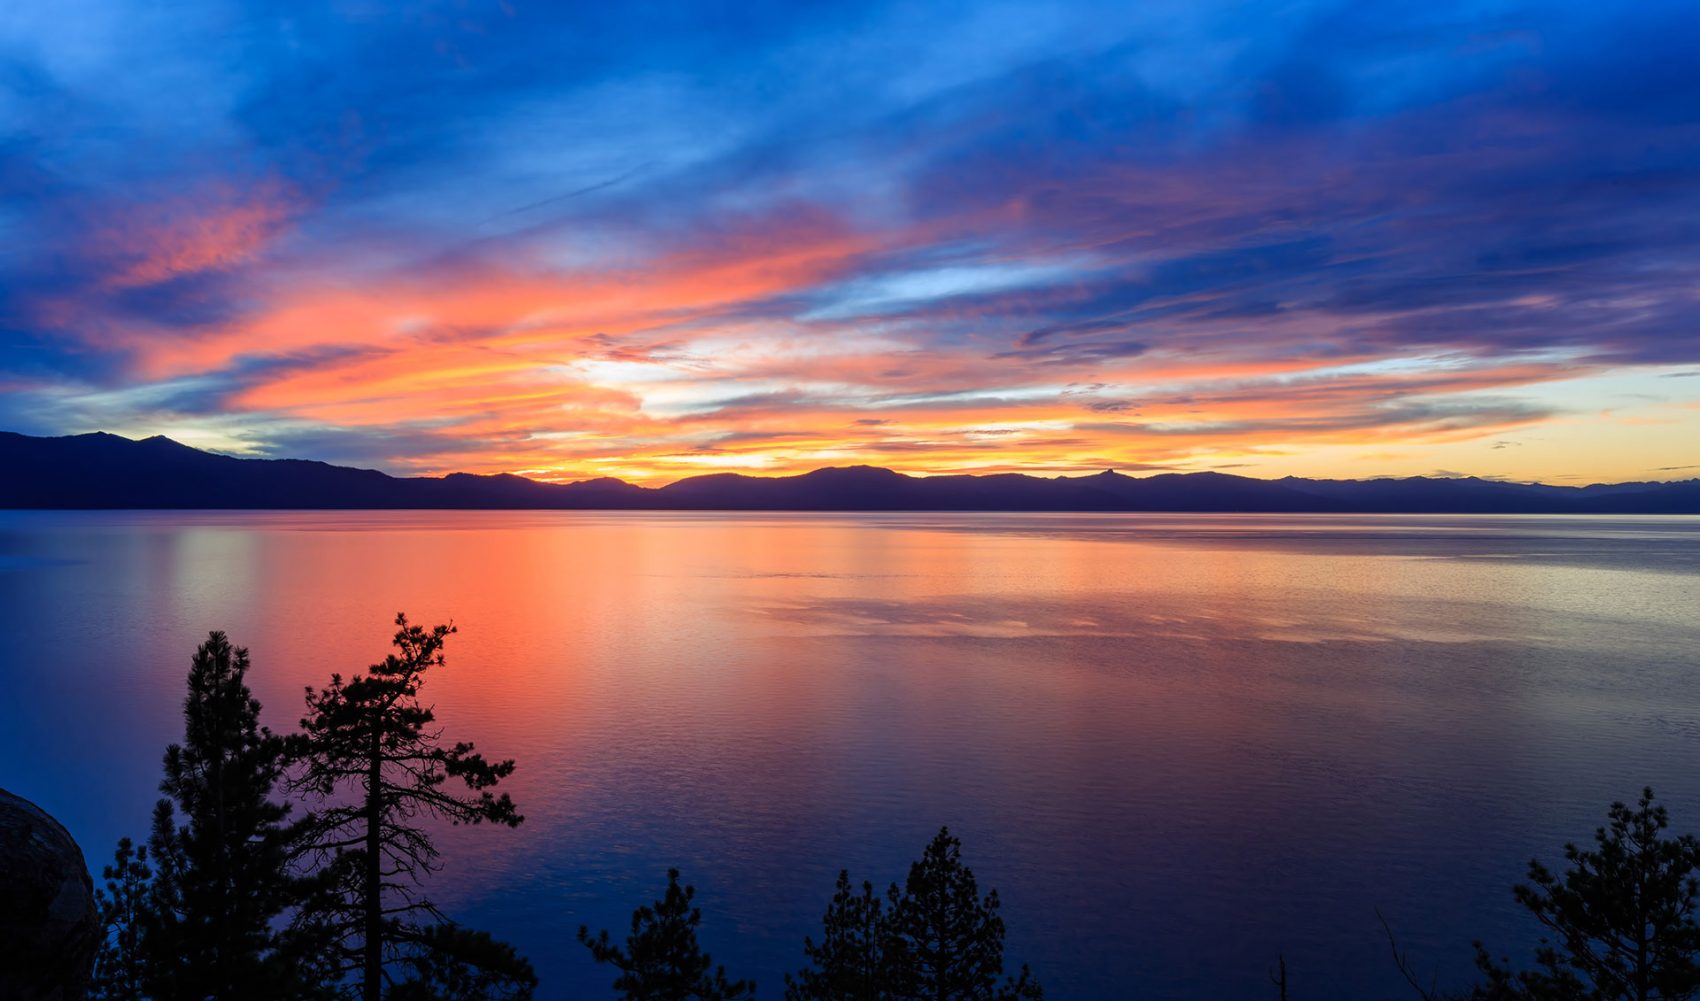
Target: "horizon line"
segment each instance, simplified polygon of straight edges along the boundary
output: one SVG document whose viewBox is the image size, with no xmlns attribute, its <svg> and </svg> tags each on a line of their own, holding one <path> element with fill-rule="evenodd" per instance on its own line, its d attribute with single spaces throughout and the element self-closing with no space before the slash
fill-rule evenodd
<svg viewBox="0 0 1700 1001">
<path fill-rule="evenodd" d="M 659 490 L 690 480 L 716 476 L 763 480 L 793 479 L 826 471 L 868 469 L 913 479 L 964 477 L 1019 476 L 1039 480 L 1080 480 L 1110 474 L 1140 481 L 1165 476 L 1191 476 L 1210 475 L 1271 484 L 1294 480 L 1316 482 L 1398 482 L 1412 480 L 1474 482 L 1568 490 L 1641 484 L 1667 485 L 1700 482 L 1700 476 L 1667 479 L 1601 480 L 1575 484 L 1515 479 L 1493 475 L 1451 473 L 1446 470 L 1402 475 L 1385 474 L 1362 477 L 1333 477 L 1288 474 L 1280 477 L 1263 477 L 1212 469 L 1195 469 L 1149 464 L 1130 463 L 1136 476 L 1113 464 L 1061 472 L 1042 472 L 992 467 L 941 471 L 919 471 L 863 462 L 821 465 L 797 472 L 766 472 L 728 469 L 694 472 L 660 483 L 638 482 L 607 474 L 563 480 L 543 479 L 524 471 L 477 473 L 460 470 L 432 473 L 398 473 L 372 466 L 354 465 L 325 459 L 294 456 L 240 454 L 192 445 L 160 432 L 140 438 L 105 430 L 55 435 L 35 435 L 6 429 L 0 433 L 39 440 L 109 437 L 136 444 L 157 440 L 203 454 L 242 461 L 297 461 L 375 473 L 397 480 L 443 480 L 454 476 L 479 478 L 512 477 L 542 486 L 561 487 L 610 480 L 642 490 Z"/>
</svg>

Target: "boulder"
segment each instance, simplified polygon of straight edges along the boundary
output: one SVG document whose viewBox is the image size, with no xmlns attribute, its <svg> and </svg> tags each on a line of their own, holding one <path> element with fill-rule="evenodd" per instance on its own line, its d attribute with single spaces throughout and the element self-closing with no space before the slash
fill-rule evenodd
<svg viewBox="0 0 1700 1001">
<path fill-rule="evenodd" d="M 83 1001 L 89 989 L 95 955 L 104 931 L 82 851 L 63 826 L 35 805 L 0 789 L 0 998 L 9 1001 Z"/>
</svg>

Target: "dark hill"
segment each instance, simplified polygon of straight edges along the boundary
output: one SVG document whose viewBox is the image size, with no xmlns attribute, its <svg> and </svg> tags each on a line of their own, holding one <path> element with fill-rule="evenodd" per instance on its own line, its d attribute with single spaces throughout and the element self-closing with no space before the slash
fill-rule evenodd
<svg viewBox="0 0 1700 1001">
<path fill-rule="evenodd" d="M 1049 478 L 1010 474 L 916 477 L 870 466 L 827 468 L 796 476 L 759 477 L 728 473 L 691 477 L 661 488 L 644 488 L 608 477 L 558 485 L 511 475 L 405 477 L 305 460 L 243 459 L 203 452 L 160 436 L 138 441 L 104 433 L 48 438 L 0 432 L 0 508 L 199 509 L 609 509 L 950 511 L 1161 511 L 1194 512 L 1700 514 L 1700 480 L 1563 487 L 1462 478 L 1423 478 L 1361 480 L 1257 479 L 1209 472 L 1131 477 L 1115 473 Z"/>
</svg>

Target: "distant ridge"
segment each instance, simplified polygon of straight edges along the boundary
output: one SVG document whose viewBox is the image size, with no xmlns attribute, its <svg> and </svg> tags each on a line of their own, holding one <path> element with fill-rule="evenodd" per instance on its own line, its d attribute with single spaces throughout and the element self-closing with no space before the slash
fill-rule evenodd
<svg viewBox="0 0 1700 1001">
<path fill-rule="evenodd" d="M 1700 514 L 1700 479 L 1571 487 L 1509 483 L 1472 478 L 1413 478 L 1361 480 L 1259 479 L 1209 472 L 1131 477 L 1114 472 L 1049 478 L 1018 474 L 911 476 L 872 466 L 824 468 L 796 476 L 758 477 L 727 473 L 692 477 L 655 489 L 606 478 L 554 485 L 511 475 L 452 474 L 444 477 L 395 477 L 376 471 L 301 460 L 243 459 L 204 452 L 160 436 L 137 441 L 106 433 L 44 438 L 0 431 L 0 509 L 612 509 L 659 510 L 1363 513 Z"/>
</svg>

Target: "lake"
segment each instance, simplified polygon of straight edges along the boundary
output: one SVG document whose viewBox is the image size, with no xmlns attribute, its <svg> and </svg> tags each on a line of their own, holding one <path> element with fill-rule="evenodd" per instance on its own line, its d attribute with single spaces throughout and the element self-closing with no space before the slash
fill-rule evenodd
<svg viewBox="0 0 1700 1001">
<path fill-rule="evenodd" d="M 1681 829 L 1700 832 L 1700 518 L 985 515 L 775 515 L 577 512 L 183 513 L 0 513 L 0 784 L 59 816 L 98 871 L 119 835 L 145 836 L 164 744 L 177 737 L 188 656 L 211 628 L 252 649 L 251 682 L 273 729 L 293 729 L 305 686 L 359 671 L 386 652 L 394 613 L 459 627 L 426 689 L 449 736 L 520 763 L 508 786 L 528 818 L 521 828 L 450 830 L 432 893 L 449 914 L 515 943 L 539 968 L 543 998 L 609 997 L 608 980 L 573 939 L 580 924 L 624 930 L 631 908 L 660 894 L 670 864 L 697 886 L 707 947 L 776 999 L 842 868 L 881 884 L 899 878 L 938 826 L 949 824 L 984 887 L 1000 890 L 1011 958 L 1030 963 L 1052 998 L 1273 998 L 1266 971 L 1284 954 L 1297 999 L 1408 997 L 1389 959 L 1378 908 L 1419 967 L 1454 985 L 1469 975 L 1474 937 L 1521 958 L 1535 934 L 1508 892 L 1533 854 L 1556 861 L 1564 841 L 1586 839 L 1610 802 L 1654 785 Z"/>
</svg>

